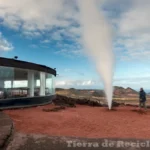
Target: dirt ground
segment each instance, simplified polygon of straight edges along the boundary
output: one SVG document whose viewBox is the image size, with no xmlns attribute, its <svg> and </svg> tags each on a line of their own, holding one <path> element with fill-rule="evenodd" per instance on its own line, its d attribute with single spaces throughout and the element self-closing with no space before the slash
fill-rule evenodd
<svg viewBox="0 0 150 150">
<path fill-rule="evenodd" d="M 137 110 L 138 108 L 128 106 L 121 106 L 114 109 L 116 110 L 110 111 L 104 107 L 94 107 L 79 105 L 75 108 L 67 108 L 58 112 L 45 112 L 41 109 L 46 108 L 51 108 L 56 107 L 52 104 L 49 105 L 30 108 L 23 109 L 9 110 L 3 111 L 8 114 L 13 119 L 16 130 L 23 133 L 46 134 L 50 136 L 64 136 L 75 137 L 98 138 L 129 138 L 150 139 L 150 109 L 145 113 L 141 113 Z"/>
</svg>

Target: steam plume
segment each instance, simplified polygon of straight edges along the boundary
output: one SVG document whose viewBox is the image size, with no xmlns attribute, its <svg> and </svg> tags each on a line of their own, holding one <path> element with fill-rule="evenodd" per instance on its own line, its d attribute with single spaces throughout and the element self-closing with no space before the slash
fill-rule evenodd
<svg viewBox="0 0 150 150">
<path fill-rule="evenodd" d="M 111 109 L 112 101 L 112 96 L 113 90 L 112 83 L 113 79 L 114 57 L 112 49 L 112 37 L 111 30 L 109 26 L 106 22 L 103 16 L 96 6 L 96 1 L 94 0 L 79 0 L 78 3 L 79 3 L 80 15 L 81 22 L 83 29 L 83 33 L 82 34 L 85 47 L 87 53 L 92 59 L 95 63 L 99 74 L 100 74 L 103 81 L 105 90 L 106 96 L 108 103 L 109 109 Z"/>
</svg>

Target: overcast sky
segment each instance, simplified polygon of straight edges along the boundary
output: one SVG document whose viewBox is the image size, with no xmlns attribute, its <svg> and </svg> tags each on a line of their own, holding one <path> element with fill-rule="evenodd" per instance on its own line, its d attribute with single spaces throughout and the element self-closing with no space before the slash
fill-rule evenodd
<svg viewBox="0 0 150 150">
<path fill-rule="evenodd" d="M 17 55 L 22 60 L 43 64 L 53 68 L 57 68 L 57 73 L 59 74 L 56 79 L 56 86 L 68 88 L 70 87 L 81 88 L 103 88 L 101 78 L 97 72 L 94 63 L 86 56 L 82 42 L 82 27 L 80 23 L 80 10 L 78 6 L 78 0 L 4 0 L 0 0 L 0 56 L 11 58 Z M 136 89 L 138 89 L 142 86 L 146 89 L 150 89 L 150 14 L 150 0 L 97 0 L 98 4 L 98 9 L 101 10 L 108 23 L 112 28 L 113 34 L 113 50 L 115 55 L 116 61 L 114 73 L 114 80 L 113 84 L 118 86 L 129 87 Z"/>
</svg>

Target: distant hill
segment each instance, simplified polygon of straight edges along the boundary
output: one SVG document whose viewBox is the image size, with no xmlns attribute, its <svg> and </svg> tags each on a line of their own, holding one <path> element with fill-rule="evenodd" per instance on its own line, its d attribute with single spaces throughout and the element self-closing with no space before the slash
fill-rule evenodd
<svg viewBox="0 0 150 150">
<path fill-rule="evenodd" d="M 56 91 L 61 91 L 66 89 L 60 88 L 56 88 Z"/>
<path fill-rule="evenodd" d="M 105 95 L 104 91 L 103 90 L 91 89 L 77 89 L 73 88 L 67 89 L 60 88 L 56 88 L 56 93 L 59 94 L 69 96 L 82 96 L 87 97 L 91 96 L 98 97 L 104 97 Z M 120 87 L 118 86 L 114 86 L 113 98 L 114 97 L 136 97 L 138 96 L 138 92 L 135 90 L 129 87 L 127 88 Z"/>
<path fill-rule="evenodd" d="M 114 89 L 114 93 L 113 91 L 114 97 L 137 97 L 138 96 L 138 92 L 135 90 L 131 88 L 130 87 L 126 88 L 115 86 Z"/>
</svg>

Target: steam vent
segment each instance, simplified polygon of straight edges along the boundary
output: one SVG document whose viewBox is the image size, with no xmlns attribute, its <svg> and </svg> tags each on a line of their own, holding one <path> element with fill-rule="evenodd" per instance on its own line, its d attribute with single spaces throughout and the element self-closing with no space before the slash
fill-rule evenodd
<svg viewBox="0 0 150 150">
<path fill-rule="evenodd" d="M 25 107 L 40 105 L 44 104 L 51 103 L 53 98 L 55 98 L 55 92 L 54 79 L 56 75 L 56 70 L 42 65 L 29 62 L 22 61 L 14 59 L 11 59 L 0 57 L 0 109 L 12 108 Z"/>
</svg>

